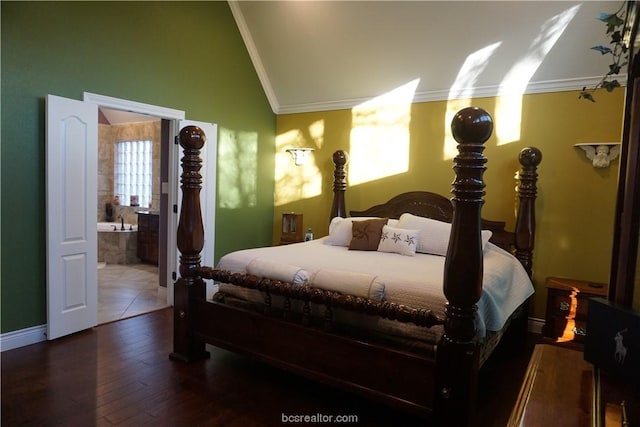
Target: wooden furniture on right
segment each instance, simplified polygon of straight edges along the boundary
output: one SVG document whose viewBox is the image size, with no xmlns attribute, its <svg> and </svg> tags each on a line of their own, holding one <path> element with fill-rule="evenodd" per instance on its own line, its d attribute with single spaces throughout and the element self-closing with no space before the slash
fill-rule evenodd
<svg viewBox="0 0 640 427">
<path fill-rule="evenodd" d="M 609 283 L 608 300 L 621 306 L 640 310 L 640 236 L 638 232 L 640 223 L 640 36 L 638 30 L 640 2 L 630 0 L 627 4 L 627 16 L 623 33 L 628 40 L 627 48 L 629 53 L 628 60 L 624 117 L 618 177 L 618 182 Z M 612 378 L 601 374 L 600 379 L 601 396 L 606 400 L 605 404 L 620 404 L 623 397 L 626 400 L 630 426 L 638 425 L 640 418 L 640 394 L 637 383 L 627 378 Z M 615 384 L 616 393 L 611 392 L 610 384 Z"/>
<path fill-rule="evenodd" d="M 303 215 L 296 213 L 282 213 L 282 232 L 279 244 L 281 245 L 301 242 L 304 240 Z"/>
<path fill-rule="evenodd" d="M 597 296 L 603 297 L 607 295 L 607 284 L 565 278 L 547 277 L 545 285 L 547 292 L 547 302 L 545 324 L 543 328 L 543 335 L 557 342 L 571 342 L 582 343 L 587 332 L 586 325 L 589 298 Z"/>
<path fill-rule="evenodd" d="M 138 212 L 137 255 L 142 261 L 156 265 L 158 265 L 159 243 L 159 214 L 147 212 Z"/>
<path fill-rule="evenodd" d="M 640 311 L 640 276 L 638 268 L 640 264 L 640 236 L 638 232 L 640 224 L 640 56 L 640 45 L 638 30 L 640 3 L 635 1 L 628 1 L 627 19 L 623 33 L 629 37 L 629 52 L 624 117 L 618 178 L 618 183 L 609 284 L 609 300 L 626 307 L 633 307 Z"/>
<path fill-rule="evenodd" d="M 593 397 L 594 405 L 593 410 L 595 414 L 593 427 L 630 427 L 637 426 L 640 419 L 640 394 L 636 385 L 625 378 L 611 375 L 597 368 L 594 368 L 595 373 L 594 378 Z"/>
<path fill-rule="evenodd" d="M 608 375 L 584 360 L 583 352 L 565 347 L 546 344 L 540 344 L 535 347 L 516 402 L 506 427 L 527 427 L 550 426 L 577 427 L 609 427 L 636 426 L 640 416 L 640 398 L 635 385 L 623 379 Z"/>
<path fill-rule="evenodd" d="M 507 427 L 535 427 L 544 426 L 587 427 L 592 425 L 592 394 L 593 372 L 592 365 L 583 360 L 583 352 L 552 345 L 540 344 L 535 346 L 519 395 L 508 422 Z"/>
</svg>

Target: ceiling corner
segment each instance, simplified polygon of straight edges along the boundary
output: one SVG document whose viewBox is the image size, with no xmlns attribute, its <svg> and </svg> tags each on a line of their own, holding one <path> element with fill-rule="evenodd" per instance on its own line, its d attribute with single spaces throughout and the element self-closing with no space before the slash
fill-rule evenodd
<svg viewBox="0 0 640 427">
<path fill-rule="evenodd" d="M 229 0 L 228 3 L 249 55 L 262 86 L 273 112 L 278 115 L 279 105 L 277 98 L 267 74 L 258 51 L 252 38 L 251 33 L 245 21 L 240 5 L 241 1 L 235 1 Z"/>
</svg>

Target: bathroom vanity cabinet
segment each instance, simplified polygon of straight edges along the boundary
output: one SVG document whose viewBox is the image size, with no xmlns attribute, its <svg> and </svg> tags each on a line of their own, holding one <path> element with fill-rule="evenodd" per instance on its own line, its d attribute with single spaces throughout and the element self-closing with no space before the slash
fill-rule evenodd
<svg viewBox="0 0 640 427">
<path fill-rule="evenodd" d="M 150 212 L 138 212 L 138 227 L 137 250 L 138 256 L 142 261 L 156 265 L 158 265 L 159 241 L 159 214 Z"/>
</svg>

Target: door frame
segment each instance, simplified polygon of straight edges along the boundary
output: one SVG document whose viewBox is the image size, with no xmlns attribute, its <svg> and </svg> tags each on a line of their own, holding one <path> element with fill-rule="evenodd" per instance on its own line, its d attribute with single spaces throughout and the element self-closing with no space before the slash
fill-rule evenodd
<svg viewBox="0 0 640 427">
<path fill-rule="evenodd" d="M 161 182 L 161 193 L 167 192 L 168 197 L 167 216 L 167 251 L 166 255 L 167 271 L 167 303 L 172 306 L 174 301 L 173 283 L 175 279 L 174 275 L 177 271 L 177 257 L 171 249 L 177 247 L 176 237 L 177 233 L 177 220 L 173 205 L 178 206 L 179 158 L 179 146 L 175 144 L 170 144 L 172 148 L 168 150 L 168 156 L 169 174 L 167 183 Z M 169 121 L 169 132 L 170 138 L 178 134 L 180 121 L 185 120 L 185 115 L 184 111 L 107 96 L 87 92 L 83 92 L 83 101 L 95 104 L 101 107 L 148 115 Z"/>
</svg>

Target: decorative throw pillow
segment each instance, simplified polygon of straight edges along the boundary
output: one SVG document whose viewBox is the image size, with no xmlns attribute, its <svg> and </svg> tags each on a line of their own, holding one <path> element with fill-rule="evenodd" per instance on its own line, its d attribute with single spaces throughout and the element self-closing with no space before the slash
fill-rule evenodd
<svg viewBox="0 0 640 427">
<path fill-rule="evenodd" d="M 329 229 L 329 235 L 325 241 L 325 244 L 336 246 L 348 246 L 351 240 L 352 236 L 352 221 L 350 218 L 346 218 L 336 217 L 331 221 Z"/>
<path fill-rule="evenodd" d="M 339 217 L 335 217 L 330 221 L 329 228 L 329 235 L 331 235 L 337 227 L 339 223 L 345 220 L 346 218 L 341 217 L 337 216 Z"/>
<path fill-rule="evenodd" d="M 382 228 L 387 224 L 387 218 L 383 218 L 379 219 L 373 219 L 361 221 L 352 221 L 352 238 L 349 245 L 349 250 L 376 251 L 379 243 L 382 232 Z"/>
<path fill-rule="evenodd" d="M 352 238 L 352 222 L 363 221 L 371 219 L 381 219 L 377 217 L 350 217 L 348 218 L 334 217 L 330 223 L 329 228 L 329 236 L 324 241 L 325 244 L 336 246 L 349 246 Z M 387 224 L 396 223 L 399 220 L 390 219 Z"/>
<path fill-rule="evenodd" d="M 399 228 L 419 230 L 419 237 L 417 247 L 417 252 L 446 256 L 451 230 L 451 224 L 433 219 L 417 216 L 407 213 L 403 213 L 400 218 L 397 227 Z M 482 248 L 483 249 L 493 233 L 488 230 L 481 230 Z"/>
<path fill-rule="evenodd" d="M 377 250 L 381 252 L 388 252 L 402 254 L 400 255 L 414 256 L 416 251 L 418 240 L 419 230 L 413 230 L 396 228 L 385 225 L 383 228 L 378 248 Z"/>
</svg>

